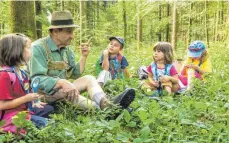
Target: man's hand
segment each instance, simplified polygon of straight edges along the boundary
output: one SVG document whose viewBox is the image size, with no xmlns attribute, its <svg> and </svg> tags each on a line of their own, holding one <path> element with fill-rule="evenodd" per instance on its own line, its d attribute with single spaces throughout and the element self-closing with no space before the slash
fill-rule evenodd
<svg viewBox="0 0 229 143">
<path fill-rule="evenodd" d="M 78 90 L 76 89 L 75 85 L 67 80 L 63 79 L 61 79 L 57 82 L 59 82 L 58 85 L 59 83 L 61 88 L 60 91 L 66 93 L 66 99 L 72 103 L 74 103 L 78 101 L 79 94 L 80 94 Z"/>
</svg>

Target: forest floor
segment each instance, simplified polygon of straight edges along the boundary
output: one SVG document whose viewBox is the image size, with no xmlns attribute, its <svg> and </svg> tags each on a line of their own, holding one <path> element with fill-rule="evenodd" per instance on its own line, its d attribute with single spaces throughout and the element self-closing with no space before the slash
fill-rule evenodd
<svg viewBox="0 0 229 143">
<path fill-rule="evenodd" d="M 0 140 L 4 142 L 35 142 L 71 143 L 78 142 L 99 142 L 103 143 L 112 142 L 116 143 L 121 142 L 132 142 L 136 143 L 151 142 L 190 142 L 194 143 L 201 142 L 229 142 L 229 71 L 229 50 L 222 45 L 216 43 L 211 45 L 209 51 L 213 69 L 212 73 L 206 76 L 204 82 L 196 80 L 193 89 L 182 94 L 169 96 L 165 94 L 158 100 L 150 100 L 144 93 L 139 86 L 140 81 L 137 76 L 137 68 L 142 65 L 149 65 L 152 61 L 152 47 L 141 48 L 139 51 L 129 48 L 125 50 L 125 54 L 129 62 L 129 69 L 134 78 L 119 80 L 115 80 L 104 87 L 104 91 L 109 95 L 113 96 L 118 94 L 126 88 L 131 87 L 136 89 L 136 99 L 131 105 L 132 111 L 115 109 L 109 109 L 101 111 L 95 110 L 90 110 L 87 112 L 80 111 L 75 107 L 68 104 L 60 104 L 58 113 L 51 116 L 56 120 L 48 126 L 40 130 L 30 127 L 31 131 L 22 139 L 18 136 L 7 134 L 0 136 Z M 100 47 L 93 47 L 87 62 L 87 67 L 84 75 L 89 74 L 96 75 L 95 70 L 95 65 L 101 54 L 104 48 Z M 181 55 L 185 53 L 177 53 L 177 55 Z M 87 97 L 87 92 L 83 94 Z"/>
</svg>

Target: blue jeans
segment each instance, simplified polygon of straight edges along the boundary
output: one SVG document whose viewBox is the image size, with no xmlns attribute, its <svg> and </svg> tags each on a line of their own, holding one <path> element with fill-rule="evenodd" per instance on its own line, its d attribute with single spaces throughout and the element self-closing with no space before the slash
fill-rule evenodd
<svg viewBox="0 0 229 143">
<path fill-rule="evenodd" d="M 34 114 L 34 115 L 42 117 L 49 118 L 49 115 L 53 113 L 54 112 L 54 108 L 50 105 L 48 105 L 48 104 L 43 107 L 45 108 L 33 108 L 32 111 Z"/>
<path fill-rule="evenodd" d="M 47 125 L 48 121 L 48 119 L 46 118 L 34 115 L 31 115 L 31 122 L 32 120 L 33 124 L 35 124 L 35 125 L 39 130 L 41 127 L 45 127 Z"/>
<path fill-rule="evenodd" d="M 39 130 L 41 127 L 45 127 L 47 125 L 48 121 L 49 115 L 54 112 L 54 108 L 53 107 L 49 105 L 45 105 L 44 108 L 32 108 L 32 113 L 33 111 L 34 115 L 31 115 L 31 120 L 35 125 Z"/>
</svg>

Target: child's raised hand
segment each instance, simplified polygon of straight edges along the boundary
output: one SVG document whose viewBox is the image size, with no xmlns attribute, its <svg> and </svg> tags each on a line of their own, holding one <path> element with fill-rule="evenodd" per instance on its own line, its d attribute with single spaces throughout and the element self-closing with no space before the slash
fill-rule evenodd
<svg viewBox="0 0 229 143">
<path fill-rule="evenodd" d="M 108 49 L 107 49 L 103 51 L 104 56 L 108 56 L 109 54 L 109 53 Z"/>
<path fill-rule="evenodd" d="M 35 103 L 33 103 L 33 108 L 44 108 L 44 106 L 48 103 L 46 103 L 39 101 Z"/>
</svg>

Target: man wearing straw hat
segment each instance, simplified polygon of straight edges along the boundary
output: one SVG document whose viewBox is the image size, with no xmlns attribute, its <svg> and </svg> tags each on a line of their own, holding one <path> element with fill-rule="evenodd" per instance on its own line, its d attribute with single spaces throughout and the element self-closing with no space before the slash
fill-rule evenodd
<svg viewBox="0 0 229 143">
<path fill-rule="evenodd" d="M 82 77 L 78 77 L 84 72 L 86 60 L 90 50 L 90 43 L 84 43 L 80 45 L 81 56 L 79 62 L 75 62 L 75 56 L 68 46 L 69 46 L 71 41 L 74 37 L 73 32 L 75 28 L 80 27 L 73 23 L 72 14 L 68 11 L 56 11 L 52 13 L 51 25 L 49 28 L 49 36 L 38 40 L 32 43 L 32 55 L 31 60 L 29 65 L 30 75 L 33 80 L 36 76 L 40 78 L 40 82 L 39 89 L 40 93 L 46 94 L 45 99 L 48 102 L 54 102 L 61 99 L 65 99 L 85 110 L 91 107 L 103 109 L 110 106 L 114 104 L 119 104 L 123 108 L 127 108 L 132 101 L 133 101 L 135 97 L 135 93 L 134 89 L 129 88 L 122 92 L 122 93 L 111 100 L 109 100 L 99 85 L 95 77 L 88 75 Z M 87 91 L 90 99 L 87 99 L 79 94 L 83 91 Z M 72 83 L 66 79 L 74 79 L 74 83 Z"/>
</svg>

